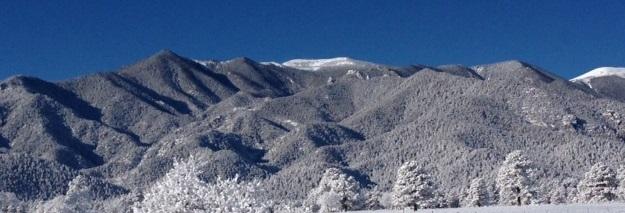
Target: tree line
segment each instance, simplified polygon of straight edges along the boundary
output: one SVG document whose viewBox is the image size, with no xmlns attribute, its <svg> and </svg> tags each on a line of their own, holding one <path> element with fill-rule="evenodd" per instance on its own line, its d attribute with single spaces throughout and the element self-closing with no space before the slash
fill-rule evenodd
<svg viewBox="0 0 625 213">
<path fill-rule="evenodd" d="M 391 191 L 382 191 L 375 187 L 365 188 L 352 176 L 338 168 L 330 168 L 326 169 L 317 186 L 310 191 L 304 201 L 276 201 L 268 199 L 261 180 L 242 181 L 237 177 L 230 179 L 218 178 L 214 183 L 206 183 L 199 178 L 201 166 L 205 163 L 193 156 L 185 160 L 176 160 L 172 169 L 163 177 L 148 188 L 139 192 L 132 192 L 106 202 L 94 202 L 96 195 L 81 187 L 85 179 L 81 174 L 70 182 L 67 194 L 45 202 L 26 205 L 15 204 L 3 207 L 2 212 L 19 212 L 24 209 L 33 212 L 95 212 L 101 211 L 132 212 L 258 212 L 264 213 L 281 212 L 337 212 L 355 210 L 396 209 L 420 209 L 465 207 L 479 207 L 493 205 L 517 205 L 579 203 L 592 203 L 616 201 L 625 201 L 625 166 L 621 166 L 617 171 L 600 162 L 592 166 L 579 181 L 571 179 L 548 185 L 537 185 L 538 167 L 519 149 L 508 154 L 499 169 L 494 183 L 488 183 L 481 177 L 475 177 L 460 195 L 448 194 L 439 189 L 439 182 L 416 161 L 409 161 L 402 164 L 397 170 L 395 181 Z"/>
</svg>

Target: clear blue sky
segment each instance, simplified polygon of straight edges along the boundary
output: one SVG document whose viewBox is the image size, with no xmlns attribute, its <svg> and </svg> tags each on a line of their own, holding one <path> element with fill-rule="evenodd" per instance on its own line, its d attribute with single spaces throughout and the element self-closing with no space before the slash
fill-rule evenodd
<svg viewBox="0 0 625 213">
<path fill-rule="evenodd" d="M 318 58 L 344 56 L 393 65 L 425 64 L 429 65 L 452 64 L 474 65 L 512 59 L 520 59 L 542 67 L 565 77 L 571 77 L 598 66 L 625 66 L 625 1 L 617 0 L 577 1 L 512 0 L 468 1 L 461 0 L 397 1 L 351 1 L 281 0 L 263 1 L 259 0 L 241 1 L 222 0 L 216 1 L 114 1 L 57 0 L 53 1 L 5 0 L 0 6 L 0 79 L 17 73 L 36 76 L 49 80 L 60 80 L 99 71 L 113 71 L 163 49 L 170 49 L 184 56 L 200 59 L 225 59 L 244 56 L 260 61 L 283 61 L 293 58 Z"/>
</svg>

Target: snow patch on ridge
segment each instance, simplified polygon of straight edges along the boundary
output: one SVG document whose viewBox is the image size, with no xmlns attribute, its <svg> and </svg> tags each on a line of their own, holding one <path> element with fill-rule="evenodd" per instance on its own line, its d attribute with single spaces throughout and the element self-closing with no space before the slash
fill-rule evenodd
<svg viewBox="0 0 625 213">
<path fill-rule="evenodd" d="M 369 62 L 357 60 L 346 57 L 336 57 L 338 58 L 320 59 L 295 59 L 282 63 L 283 66 L 304 70 L 315 71 L 328 67 L 354 66 L 357 67 L 380 67 L 381 65 Z"/>
<path fill-rule="evenodd" d="M 212 60 L 192 60 L 195 61 L 197 63 L 202 65 L 206 67 L 213 65 L 216 65 L 220 63 L 220 62 Z"/>
<path fill-rule="evenodd" d="M 278 67 L 282 67 L 285 65 L 272 61 L 268 62 L 260 62 L 260 64 L 267 65 L 273 65 Z"/>
<path fill-rule="evenodd" d="M 613 76 L 619 77 L 621 78 L 625 78 L 625 68 L 617 67 L 601 67 L 592 70 L 586 73 L 570 80 L 573 82 L 582 82 L 590 86 L 589 82 L 592 79 L 600 77 Z"/>
</svg>

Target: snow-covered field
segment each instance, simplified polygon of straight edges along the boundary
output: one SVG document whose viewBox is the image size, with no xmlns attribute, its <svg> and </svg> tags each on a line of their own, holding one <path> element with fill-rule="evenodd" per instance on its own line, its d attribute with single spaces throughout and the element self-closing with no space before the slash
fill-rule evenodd
<svg viewBox="0 0 625 213">
<path fill-rule="evenodd" d="M 433 209 L 427 209 L 416 211 L 416 212 L 433 213 L 625 213 L 625 203 L 611 203 L 607 204 L 578 204 L 556 205 L 519 206 L 495 206 L 485 207 L 463 208 Z M 414 212 L 409 210 L 404 211 L 398 210 L 380 210 L 376 211 L 355 211 L 358 213 L 393 213 Z"/>
</svg>

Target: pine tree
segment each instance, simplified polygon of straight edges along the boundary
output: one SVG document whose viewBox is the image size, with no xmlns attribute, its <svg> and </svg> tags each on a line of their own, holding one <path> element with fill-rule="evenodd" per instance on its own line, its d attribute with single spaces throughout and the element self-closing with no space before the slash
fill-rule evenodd
<svg viewBox="0 0 625 213">
<path fill-rule="evenodd" d="M 552 188 L 549 195 L 549 199 L 548 200 L 550 204 L 563 204 L 571 202 L 575 199 L 577 189 L 576 188 L 577 184 L 577 180 L 572 178 L 567 178 L 556 184 L 551 184 L 557 186 L 553 188 Z"/>
<path fill-rule="evenodd" d="M 584 177 L 578 185 L 578 191 L 577 202 L 601 202 L 612 201 L 617 198 L 617 192 L 618 182 L 616 176 L 616 172 L 602 162 L 599 162 L 592 166 L 589 171 L 585 173 Z"/>
<path fill-rule="evenodd" d="M 487 192 L 487 187 L 483 179 L 481 178 L 476 178 L 472 180 L 468 191 L 466 197 L 465 205 L 471 207 L 478 207 L 485 206 L 490 204 L 488 190 Z"/>
<path fill-rule="evenodd" d="M 376 185 L 375 187 L 367 191 L 364 196 L 365 197 L 364 204 L 364 209 L 369 210 L 374 210 L 381 209 L 383 208 L 381 203 L 382 193 L 378 188 Z"/>
<path fill-rule="evenodd" d="M 549 203 L 552 204 L 562 204 L 567 203 L 567 192 L 565 187 L 561 186 L 556 186 L 558 187 L 553 188 L 549 195 Z"/>
<path fill-rule="evenodd" d="M 400 209 L 407 208 L 411 208 L 415 210 L 423 208 L 434 208 L 440 206 L 441 197 L 437 190 L 437 185 L 431 176 L 425 172 L 425 170 L 418 166 L 417 161 L 410 161 L 405 163 L 398 169 L 396 182 L 393 188 L 393 206 Z"/>
<path fill-rule="evenodd" d="M 503 164 L 500 168 L 497 175 L 496 182 L 499 193 L 499 203 L 506 205 L 527 205 L 535 202 L 537 198 L 536 190 L 534 189 L 536 174 L 536 170 L 533 164 L 520 150 L 516 150 L 507 155 Z"/>
<path fill-rule="evenodd" d="M 362 205 L 363 197 L 360 191 L 360 185 L 353 177 L 343 173 L 340 169 L 334 168 L 329 168 L 324 173 L 320 181 L 318 186 L 311 191 L 307 199 L 308 205 L 312 206 L 312 211 L 331 212 L 353 210 L 357 210 Z"/>
</svg>

